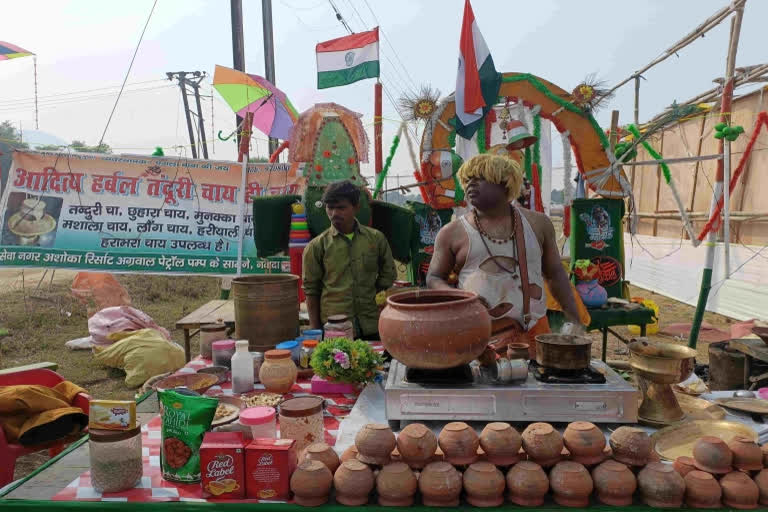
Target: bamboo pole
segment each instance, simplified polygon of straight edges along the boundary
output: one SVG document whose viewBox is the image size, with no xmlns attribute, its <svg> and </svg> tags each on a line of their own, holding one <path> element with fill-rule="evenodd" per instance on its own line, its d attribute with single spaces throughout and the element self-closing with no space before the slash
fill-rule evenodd
<svg viewBox="0 0 768 512">
<path fill-rule="evenodd" d="M 715 255 L 717 234 L 714 230 L 710 230 L 706 243 L 707 249 L 698 302 L 690 333 L 688 345 L 692 348 L 696 348 L 698 336 L 711 287 L 712 273 Z M 726 80 L 723 89 L 720 122 L 726 122 L 730 117 L 734 81 L 733 76 L 743 14 L 743 3 L 735 12 L 732 22 L 725 76 Z M 710 208 L 711 215 L 715 212 L 723 189 L 724 171 L 725 160 L 718 160 L 717 181 Z M 724 149 L 724 139 L 720 139 L 720 147 L 722 153 Z M 727 155 L 730 157 L 730 150 Z M 728 166 L 730 162 L 728 157 Z"/>
</svg>

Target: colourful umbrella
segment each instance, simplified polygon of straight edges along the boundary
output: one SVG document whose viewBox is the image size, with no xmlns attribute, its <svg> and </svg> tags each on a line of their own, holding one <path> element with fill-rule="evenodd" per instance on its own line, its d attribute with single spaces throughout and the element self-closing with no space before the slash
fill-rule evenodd
<svg viewBox="0 0 768 512">
<path fill-rule="evenodd" d="M 0 61 L 29 56 L 34 55 L 33 53 L 23 49 L 19 47 L 6 42 L 0 41 Z"/>
<path fill-rule="evenodd" d="M 228 104 L 239 116 L 244 117 L 247 112 L 253 112 L 253 126 L 269 136 L 277 139 L 288 140 L 293 126 L 298 117 L 298 113 L 284 93 L 278 89 L 264 78 L 256 75 L 249 74 L 229 68 L 217 65 L 215 71 L 213 85 Z"/>
</svg>

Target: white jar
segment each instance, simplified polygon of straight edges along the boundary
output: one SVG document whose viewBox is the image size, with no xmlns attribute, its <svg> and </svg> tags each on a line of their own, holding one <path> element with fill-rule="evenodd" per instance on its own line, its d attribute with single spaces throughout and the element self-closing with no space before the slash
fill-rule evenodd
<svg viewBox="0 0 768 512">
<path fill-rule="evenodd" d="M 244 393 L 254 390 L 254 384 L 253 358 L 248 349 L 249 344 L 248 340 L 238 340 L 236 343 L 236 351 L 231 360 L 232 374 L 232 391 L 236 394 Z"/>
<path fill-rule="evenodd" d="M 270 407 L 253 407 L 245 409 L 240 412 L 240 423 L 246 426 L 250 427 L 252 439 L 256 439 L 267 438 L 272 439 L 276 438 L 276 412 L 274 408 Z"/>
</svg>

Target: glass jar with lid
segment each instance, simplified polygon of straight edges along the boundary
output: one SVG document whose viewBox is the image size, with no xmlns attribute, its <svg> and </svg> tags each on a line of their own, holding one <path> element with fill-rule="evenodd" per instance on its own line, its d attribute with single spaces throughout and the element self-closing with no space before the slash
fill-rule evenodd
<svg viewBox="0 0 768 512">
<path fill-rule="evenodd" d="M 281 439 L 295 439 L 298 454 L 311 444 L 324 441 L 324 431 L 323 410 L 324 398 L 317 396 L 307 396 L 289 399 L 279 405 L 279 413 L 280 435 Z"/>
<path fill-rule="evenodd" d="M 306 339 L 302 343 L 299 368 L 303 369 L 307 369 L 311 368 L 311 357 L 318 344 L 318 341 L 314 339 Z"/>
<path fill-rule="evenodd" d="M 226 338 L 226 325 L 223 323 L 214 323 L 212 324 L 205 324 L 200 327 L 200 355 L 205 359 L 212 359 L 212 343 L 215 341 L 221 340 Z"/>
<path fill-rule="evenodd" d="M 212 346 L 213 366 L 225 366 L 231 369 L 231 359 L 234 354 L 236 349 L 234 340 L 228 339 L 213 342 Z"/>
<path fill-rule="evenodd" d="M 289 340 L 277 344 L 275 348 L 278 350 L 287 350 L 291 352 L 291 357 L 295 364 L 298 365 L 300 357 L 300 343 L 295 340 Z"/>
<path fill-rule="evenodd" d="M 325 325 L 324 326 L 324 330 L 325 334 L 324 339 L 329 339 L 329 332 L 343 332 L 345 337 L 351 340 L 354 340 L 354 326 L 350 319 L 349 315 L 343 314 L 329 316 Z"/>
<path fill-rule="evenodd" d="M 133 429 L 124 431 L 91 429 L 89 433 L 89 450 L 91 474 L 90 479 L 92 487 L 99 492 L 120 492 L 134 487 L 140 482 L 143 475 L 141 428 L 138 426 Z"/>
<path fill-rule="evenodd" d="M 264 361 L 264 356 L 263 352 L 250 352 L 253 359 L 253 363 L 254 383 L 259 383 L 260 381 L 259 376 L 259 372 L 262 365 Z"/>
</svg>

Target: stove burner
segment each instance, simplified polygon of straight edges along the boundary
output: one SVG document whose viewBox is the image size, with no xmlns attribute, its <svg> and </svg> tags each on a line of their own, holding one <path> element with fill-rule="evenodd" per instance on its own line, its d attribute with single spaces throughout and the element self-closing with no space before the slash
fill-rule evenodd
<svg viewBox="0 0 768 512">
<path fill-rule="evenodd" d="M 592 367 L 575 370 L 563 370 L 550 368 L 539 365 L 535 360 L 531 360 L 529 364 L 529 368 L 537 380 L 544 383 L 548 383 L 559 384 L 557 383 L 568 384 L 578 383 L 587 384 L 601 384 L 606 383 L 606 379 L 605 375 L 599 372 Z"/>
<path fill-rule="evenodd" d="M 405 381 L 409 383 L 421 384 L 444 385 L 453 385 L 470 384 L 474 381 L 471 369 L 469 365 L 461 366 L 447 369 L 435 370 L 406 368 L 405 377 Z"/>
</svg>

